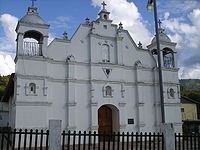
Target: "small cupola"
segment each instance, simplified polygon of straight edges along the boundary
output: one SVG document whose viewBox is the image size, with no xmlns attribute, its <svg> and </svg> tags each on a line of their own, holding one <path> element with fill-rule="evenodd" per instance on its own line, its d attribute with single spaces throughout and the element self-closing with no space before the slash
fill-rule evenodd
<svg viewBox="0 0 200 150">
<path fill-rule="evenodd" d="M 109 16 L 110 12 L 108 12 L 105 8 L 106 4 L 103 0 L 103 3 L 101 3 L 103 7 L 103 8 L 98 15 L 99 15 L 99 19 L 106 21 L 109 20 Z"/>
<path fill-rule="evenodd" d="M 33 6 L 32 6 L 28 8 L 27 15 L 24 16 L 24 17 L 20 19 L 20 22 L 28 23 L 39 24 L 45 24 L 44 20 L 38 15 L 37 8 Z"/>
<path fill-rule="evenodd" d="M 164 33 L 164 28 L 163 30 L 160 26 L 158 30 L 159 34 L 159 40 L 165 42 L 171 42 L 170 38 Z M 151 43 L 155 43 L 156 41 L 156 37 L 154 37 L 151 42 Z"/>
</svg>

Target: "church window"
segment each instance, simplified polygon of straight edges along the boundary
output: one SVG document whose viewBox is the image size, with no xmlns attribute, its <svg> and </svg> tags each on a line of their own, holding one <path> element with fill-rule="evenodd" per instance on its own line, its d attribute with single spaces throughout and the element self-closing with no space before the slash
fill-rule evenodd
<svg viewBox="0 0 200 150">
<path fill-rule="evenodd" d="M 105 62 L 110 62 L 110 57 L 109 46 L 105 44 L 103 45 L 102 46 L 102 61 Z"/>
<path fill-rule="evenodd" d="M 30 83 L 29 86 L 29 93 L 32 94 L 36 94 L 36 84 L 34 83 Z"/>
<path fill-rule="evenodd" d="M 173 51 L 171 49 L 167 48 L 163 49 L 163 57 L 164 67 L 169 68 L 174 68 L 174 58 Z"/>
</svg>

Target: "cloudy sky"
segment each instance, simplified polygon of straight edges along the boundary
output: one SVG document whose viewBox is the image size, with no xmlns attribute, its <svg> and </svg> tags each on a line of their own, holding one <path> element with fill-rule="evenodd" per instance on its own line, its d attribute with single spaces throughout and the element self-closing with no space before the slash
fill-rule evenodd
<svg viewBox="0 0 200 150">
<path fill-rule="evenodd" d="M 158 16 L 162 22 L 162 26 L 165 30 L 165 31 L 172 40 L 177 43 L 177 47 L 178 65 L 180 69 L 179 74 L 179 78 L 195 78 L 200 79 L 200 0 L 157 0 L 158 10 Z M 92 20 L 96 20 L 97 15 L 101 8 L 101 4 L 102 0 L 38 0 L 34 3 L 38 8 L 39 14 L 45 21 L 46 23 L 51 25 L 49 32 L 49 41 L 56 37 L 61 37 L 64 31 L 68 32 L 70 38 L 77 28 L 79 24 L 85 22 L 85 18 L 88 17 Z M 154 29 L 153 12 L 147 12 L 146 9 L 147 0 L 104 0 L 107 4 L 107 10 L 111 12 L 110 16 L 114 23 L 119 24 L 119 21 L 123 23 L 124 28 L 128 30 L 136 43 L 140 41 L 142 42 L 144 46 L 148 45 L 155 34 Z M 0 75 L 6 75 L 12 73 L 14 70 L 15 65 L 13 60 L 15 56 L 16 42 L 15 44 L 16 36 L 15 29 L 18 20 L 26 14 L 27 9 L 31 4 L 31 0 L 0 0 Z"/>
</svg>

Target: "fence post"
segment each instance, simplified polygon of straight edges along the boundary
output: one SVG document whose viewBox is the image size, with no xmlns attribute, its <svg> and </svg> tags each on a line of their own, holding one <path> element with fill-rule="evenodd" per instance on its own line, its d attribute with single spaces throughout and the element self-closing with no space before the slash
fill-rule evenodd
<svg viewBox="0 0 200 150">
<path fill-rule="evenodd" d="M 175 134 L 174 130 L 173 125 L 172 123 L 166 123 L 162 124 L 162 131 L 164 135 L 164 150 L 175 150 Z"/>
<path fill-rule="evenodd" d="M 61 120 L 49 120 L 49 150 L 61 150 Z"/>
</svg>

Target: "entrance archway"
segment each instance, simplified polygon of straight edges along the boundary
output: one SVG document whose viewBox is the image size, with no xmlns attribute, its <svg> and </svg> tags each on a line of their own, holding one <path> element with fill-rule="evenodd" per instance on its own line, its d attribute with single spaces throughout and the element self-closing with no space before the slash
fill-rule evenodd
<svg viewBox="0 0 200 150">
<path fill-rule="evenodd" d="M 99 126 L 98 131 L 100 133 L 104 133 L 108 134 L 114 132 L 118 132 L 119 130 L 119 111 L 115 106 L 111 105 L 105 105 L 101 106 L 98 110 L 98 128 Z"/>
</svg>

